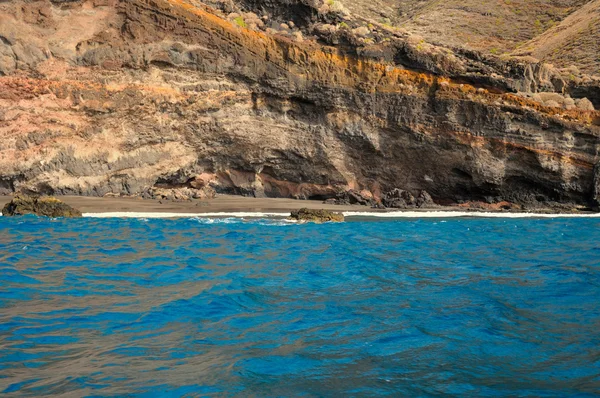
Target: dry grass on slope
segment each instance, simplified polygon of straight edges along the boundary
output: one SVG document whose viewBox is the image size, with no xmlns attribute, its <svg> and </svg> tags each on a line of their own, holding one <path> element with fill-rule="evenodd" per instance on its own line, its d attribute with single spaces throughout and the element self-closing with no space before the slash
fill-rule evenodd
<svg viewBox="0 0 600 398">
<path fill-rule="evenodd" d="M 594 0 L 572 14 L 556 26 L 517 49 L 514 55 L 529 55 L 562 68 L 576 66 L 579 70 L 588 74 L 595 74 L 600 75 L 600 0 Z"/>
<path fill-rule="evenodd" d="M 570 14 L 586 4 L 589 0 L 402 0 L 339 0 L 354 14 L 406 29 L 422 36 L 428 41 L 454 46 L 463 46 L 495 54 L 501 54 L 511 51 L 559 23 Z"/>
</svg>

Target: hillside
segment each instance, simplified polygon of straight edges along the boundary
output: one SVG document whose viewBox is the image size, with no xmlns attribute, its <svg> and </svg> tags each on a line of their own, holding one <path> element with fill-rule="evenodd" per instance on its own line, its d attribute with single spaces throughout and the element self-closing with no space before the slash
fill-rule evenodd
<svg viewBox="0 0 600 398">
<path fill-rule="evenodd" d="M 575 71 L 579 70 L 586 73 L 600 75 L 600 0 L 594 0 L 574 12 L 560 23 L 520 47 L 515 51 L 515 55 L 528 55 L 563 68 L 574 67 Z"/>
<path fill-rule="evenodd" d="M 429 41 L 455 46 L 463 46 L 496 54 L 502 54 L 510 51 L 544 32 L 584 5 L 588 0 L 486 0 L 482 1 L 468 0 L 414 0 L 402 1 L 380 0 L 342 0 L 343 4 L 356 15 L 361 15 L 402 28 L 419 35 Z"/>
</svg>

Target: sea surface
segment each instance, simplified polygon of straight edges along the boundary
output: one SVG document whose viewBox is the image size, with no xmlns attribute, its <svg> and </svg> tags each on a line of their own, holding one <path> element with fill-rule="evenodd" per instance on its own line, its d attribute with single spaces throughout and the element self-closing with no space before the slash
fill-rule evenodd
<svg viewBox="0 0 600 398">
<path fill-rule="evenodd" d="M 59 219 L 0 217 L 0 395 L 8 397 L 39 396 L 239 396 L 370 397 L 374 396 L 589 397 L 600 395 L 600 218 L 521 219 L 497 218 L 359 219 L 339 224 L 295 224 L 281 220 L 226 218 L 132 219 L 107 218 Z"/>
</svg>

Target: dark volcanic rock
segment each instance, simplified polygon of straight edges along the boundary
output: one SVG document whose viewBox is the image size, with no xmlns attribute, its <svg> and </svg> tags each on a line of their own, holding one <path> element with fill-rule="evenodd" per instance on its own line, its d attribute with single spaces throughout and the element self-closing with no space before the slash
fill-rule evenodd
<svg viewBox="0 0 600 398">
<path fill-rule="evenodd" d="M 347 205 L 360 205 L 372 207 L 375 207 L 378 203 L 374 198 L 366 195 L 358 191 L 354 190 L 349 190 L 339 194 L 334 198 L 329 199 L 324 202 L 328 204 Z"/>
<path fill-rule="evenodd" d="M 67 217 L 74 218 L 81 217 L 82 213 L 78 210 L 53 197 L 37 197 L 22 195 L 18 195 L 13 198 L 13 200 L 5 205 L 2 211 L 2 216 L 16 216 L 32 214 L 40 216 L 55 217 Z"/>
<path fill-rule="evenodd" d="M 292 211 L 289 218 L 293 220 L 315 222 L 343 222 L 344 220 L 344 214 L 325 210 L 310 209 L 304 208 L 297 211 Z"/>
<path fill-rule="evenodd" d="M 385 207 L 392 208 L 398 208 L 402 209 L 407 208 L 428 208 L 437 206 L 434 202 L 430 194 L 426 190 L 421 190 L 416 198 L 408 191 L 396 188 L 386 193 L 382 199 L 382 203 Z"/>
<path fill-rule="evenodd" d="M 594 170 L 594 179 L 593 188 L 594 186 L 593 198 L 595 202 L 595 204 L 600 206 L 600 163 L 599 163 L 595 165 Z"/>
<path fill-rule="evenodd" d="M 420 208 L 422 208 L 435 207 L 436 205 L 433 200 L 430 194 L 426 191 L 422 190 L 416 199 L 416 206 Z"/>
<path fill-rule="evenodd" d="M 386 193 L 382 198 L 382 202 L 386 207 L 391 208 L 406 208 L 415 206 L 416 202 L 414 196 L 410 192 L 400 189 L 396 188 L 391 191 Z"/>
</svg>

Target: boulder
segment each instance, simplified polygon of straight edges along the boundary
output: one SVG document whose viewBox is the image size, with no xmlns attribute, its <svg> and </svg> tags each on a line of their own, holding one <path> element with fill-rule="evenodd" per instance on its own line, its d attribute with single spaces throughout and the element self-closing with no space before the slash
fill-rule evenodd
<svg viewBox="0 0 600 398">
<path fill-rule="evenodd" d="M 373 197 L 368 191 L 363 191 L 349 190 L 337 194 L 335 198 L 328 199 L 324 203 L 330 204 L 347 205 L 362 205 L 372 207 L 376 205 L 377 201 Z"/>
<path fill-rule="evenodd" d="M 563 104 L 564 100 L 564 96 L 558 93 L 548 92 L 540 92 L 542 93 L 538 93 L 539 97 L 546 103 L 553 101 L 558 104 L 559 104 L 559 106 Z M 546 106 L 550 106 L 548 105 L 546 104 Z"/>
<path fill-rule="evenodd" d="M 195 199 L 213 199 L 216 194 L 215 190 L 209 186 L 204 186 L 203 188 L 197 189 L 189 187 L 171 188 L 161 188 L 156 186 L 149 189 L 147 196 L 153 199 L 162 200 L 183 201 L 187 201 Z"/>
<path fill-rule="evenodd" d="M 593 103 L 588 99 L 586 98 L 583 98 L 576 100 L 575 103 L 577 107 L 578 108 L 582 110 L 589 111 L 594 111 L 595 109 Z"/>
<path fill-rule="evenodd" d="M 428 192 L 424 190 L 421 190 L 416 200 L 416 206 L 420 208 L 434 207 L 436 205 Z"/>
<path fill-rule="evenodd" d="M 575 109 L 576 107 L 575 101 L 573 98 L 567 97 L 566 97 L 563 104 L 564 108 L 569 110 L 571 109 Z"/>
<path fill-rule="evenodd" d="M 78 210 L 53 197 L 39 197 L 23 195 L 18 195 L 13 198 L 13 200 L 5 205 L 2 211 L 2 216 L 16 216 L 32 214 L 40 216 L 55 217 L 68 217 L 73 218 L 78 217 L 82 217 L 82 213 Z"/>
<path fill-rule="evenodd" d="M 382 200 L 382 204 L 387 208 L 395 208 L 404 209 L 417 207 L 420 208 L 436 207 L 437 206 L 428 192 L 424 190 L 420 190 L 416 198 L 408 191 L 396 188 L 383 195 Z"/>
<path fill-rule="evenodd" d="M 388 192 L 383 196 L 382 201 L 385 207 L 392 208 L 405 208 L 417 205 L 416 204 L 416 201 L 413 195 L 409 192 L 401 189 L 396 188 Z"/>
<path fill-rule="evenodd" d="M 319 223 L 324 222 L 344 222 L 344 215 L 341 213 L 334 212 L 326 210 L 316 209 L 311 209 L 303 208 L 296 211 L 292 211 L 289 219 L 293 220 L 315 222 Z"/>
<path fill-rule="evenodd" d="M 561 107 L 561 103 L 560 105 L 557 101 L 551 100 L 547 100 L 549 101 L 545 101 L 544 104 L 546 107 L 557 108 Z"/>
</svg>

